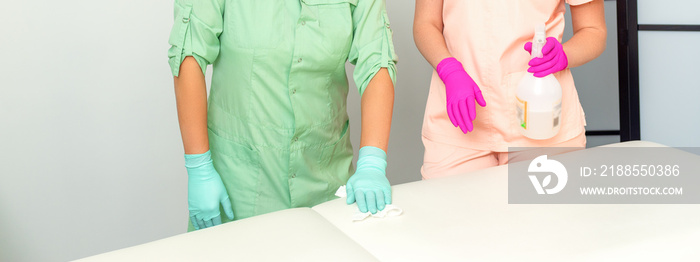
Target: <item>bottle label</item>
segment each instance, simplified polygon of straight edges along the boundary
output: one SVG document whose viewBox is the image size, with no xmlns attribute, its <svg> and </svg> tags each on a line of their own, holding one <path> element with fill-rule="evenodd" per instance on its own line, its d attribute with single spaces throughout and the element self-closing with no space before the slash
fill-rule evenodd
<svg viewBox="0 0 700 262">
<path fill-rule="evenodd" d="M 518 97 L 516 95 L 516 111 L 520 126 L 524 129 L 527 129 L 527 101 L 522 100 Z"/>
<path fill-rule="evenodd" d="M 553 121 L 553 126 L 551 126 L 555 129 L 559 126 L 560 122 L 561 112 L 562 103 L 561 104 L 561 98 L 560 100 L 554 104 L 553 117 L 552 115 Z"/>
</svg>

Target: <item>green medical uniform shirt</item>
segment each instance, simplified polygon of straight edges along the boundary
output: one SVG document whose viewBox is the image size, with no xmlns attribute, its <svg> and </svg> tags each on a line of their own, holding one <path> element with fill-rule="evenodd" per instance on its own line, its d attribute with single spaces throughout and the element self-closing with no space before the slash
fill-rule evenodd
<svg viewBox="0 0 700 262">
<path fill-rule="evenodd" d="M 384 0 L 175 0 L 175 21 L 170 37 L 169 62 L 174 76 L 178 76 L 180 65 L 186 56 L 193 56 L 204 71 L 209 63 L 214 65 L 208 109 L 208 126 L 210 146 L 215 167 L 220 174 L 231 199 L 235 220 L 292 207 L 311 206 L 332 199 L 339 186 L 344 185 L 353 171 L 346 105 L 348 82 L 344 65 L 346 60 L 355 65 L 354 79 L 361 95 L 379 68 L 386 68 L 394 81 L 396 57 Z"/>
</svg>

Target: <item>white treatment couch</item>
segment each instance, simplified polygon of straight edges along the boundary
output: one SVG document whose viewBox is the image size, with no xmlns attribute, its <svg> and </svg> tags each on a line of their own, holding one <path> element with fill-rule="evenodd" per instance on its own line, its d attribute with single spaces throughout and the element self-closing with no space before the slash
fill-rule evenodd
<svg viewBox="0 0 700 262">
<path fill-rule="evenodd" d="M 700 261 L 700 205 L 598 205 L 568 204 L 546 205 L 508 204 L 507 166 L 499 166 L 462 175 L 393 186 L 393 203 L 403 209 L 404 215 L 380 219 L 372 217 L 358 223 L 350 220 L 357 206 L 345 204 L 345 199 L 336 199 L 311 208 L 290 209 L 221 225 L 87 258 L 82 261 L 420 261 Z M 654 143 L 635 141 L 609 146 L 642 147 L 662 146 Z M 566 154 L 596 154 L 596 147 Z M 678 149 L 678 154 L 689 154 Z"/>
</svg>

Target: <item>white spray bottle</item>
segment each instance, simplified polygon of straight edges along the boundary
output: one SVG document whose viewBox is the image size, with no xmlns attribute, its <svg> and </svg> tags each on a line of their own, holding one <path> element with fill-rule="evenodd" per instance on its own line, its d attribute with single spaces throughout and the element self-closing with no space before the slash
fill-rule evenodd
<svg viewBox="0 0 700 262">
<path fill-rule="evenodd" d="M 551 74 L 541 78 L 536 77 L 531 73 L 527 72 L 519 82 L 516 95 L 516 103 L 519 126 L 520 133 L 529 138 L 541 140 L 550 138 L 556 135 L 560 131 L 562 87 L 556 78 Z M 532 43 L 532 58 L 542 58 L 542 48 L 546 42 L 545 25 L 540 23 L 535 29 L 535 35 Z"/>
</svg>

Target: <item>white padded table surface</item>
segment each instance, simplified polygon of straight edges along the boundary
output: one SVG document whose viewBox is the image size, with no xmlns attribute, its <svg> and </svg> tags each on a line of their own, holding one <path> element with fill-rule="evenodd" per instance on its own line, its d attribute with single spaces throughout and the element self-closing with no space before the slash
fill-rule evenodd
<svg viewBox="0 0 700 262">
<path fill-rule="evenodd" d="M 221 225 L 215 227 L 183 234 L 144 244 L 87 258 L 80 261 L 200 261 L 353 261 L 378 261 L 374 257 L 356 243 L 350 239 L 318 214 L 309 208 L 297 208 L 272 213 Z"/>
<path fill-rule="evenodd" d="M 508 191 L 507 166 L 499 166 L 462 175 L 393 186 L 393 202 L 405 211 L 400 217 L 370 218 L 360 222 L 352 222 L 351 218 L 358 207 L 345 204 L 345 199 L 337 199 L 314 207 L 285 210 L 221 225 L 87 258 L 80 261 L 686 261 L 700 258 L 700 205 L 575 205 L 507 204 Z M 636 141 L 609 146 L 644 147 L 664 146 L 654 143 Z M 587 154 L 596 154 L 598 148 L 567 153 L 565 157 L 575 157 Z M 677 154 L 690 154 L 679 150 Z"/>
<path fill-rule="evenodd" d="M 381 261 L 622 261 L 684 261 L 700 257 L 700 250 L 696 247 L 700 240 L 700 205 L 524 205 L 508 204 L 508 191 L 507 166 L 500 166 L 463 175 L 393 186 L 393 203 L 405 210 L 402 216 L 382 219 L 370 218 L 361 222 L 351 222 L 350 217 L 355 211 L 356 206 L 347 206 L 342 199 L 327 202 L 313 208 Z M 662 145 L 646 142 L 633 142 L 615 146 L 638 146 L 649 147 Z M 581 154 L 595 153 L 596 148 L 568 153 L 571 157 Z"/>
</svg>

